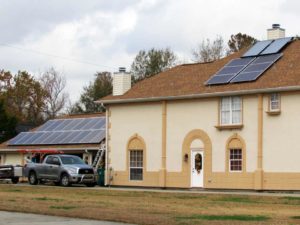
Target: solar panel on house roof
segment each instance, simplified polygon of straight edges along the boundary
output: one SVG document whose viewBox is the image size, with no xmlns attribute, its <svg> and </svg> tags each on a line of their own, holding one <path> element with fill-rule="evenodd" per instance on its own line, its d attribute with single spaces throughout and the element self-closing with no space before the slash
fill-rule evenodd
<svg viewBox="0 0 300 225">
<path fill-rule="evenodd" d="M 98 143 L 100 143 L 105 137 L 105 130 L 106 122 L 104 117 L 96 117 L 92 118 L 87 118 L 65 119 L 50 120 L 41 126 L 35 131 L 31 132 L 23 132 L 16 136 L 16 137 L 9 141 L 8 145 L 47 145 L 70 144 Z"/>
<path fill-rule="evenodd" d="M 273 54 L 277 53 L 291 41 L 292 41 L 293 38 L 291 37 L 286 37 L 288 38 L 283 38 L 277 39 L 270 44 L 265 50 L 260 53 L 260 55 Z"/>
<path fill-rule="evenodd" d="M 260 56 L 258 57 L 240 73 L 233 79 L 232 79 L 230 83 L 235 83 L 242 82 L 253 81 L 257 79 L 260 76 L 270 67 L 283 55 L 280 53 L 276 54 L 268 55 L 264 56 Z"/>
<path fill-rule="evenodd" d="M 237 59 L 233 59 L 214 75 L 206 82 L 206 85 L 220 84 L 224 84 L 228 83 L 240 72 L 250 63 L 255 59 L 253 58 L 241 58 Z"/>
<path fill-rule="evenodd" d="M 254 46 L 253 46 L 241 57 L 253 57 L 257 56 L 269 46 L 274 40 L 266 40 L 264 41 L 260 41 L 255 43 Z"/>
</svg>

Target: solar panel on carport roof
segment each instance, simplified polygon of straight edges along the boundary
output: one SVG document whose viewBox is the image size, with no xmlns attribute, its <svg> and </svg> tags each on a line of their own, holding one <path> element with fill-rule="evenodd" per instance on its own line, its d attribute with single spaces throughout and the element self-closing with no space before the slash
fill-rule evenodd
<svg viewBox="0 0 300 225">
<path fill-rule="evenodd" d="M 10 141 L 8 145 L 43 145 L 64 144 L 87 143 L 96 143 L 102 141 L 97 138 L 105 130 L 105 118 L 101 117 L 92 118 L 61 119 L 51 120 L 47 122 L 35 131 L 31 132 L 27 132 L 21 133 Z M 98 142 L 93 142 L 96 140 Z"/>
<path fill-rule="evenodd" d="M 49 127 L 56 121 L 54 120 L 50 120 L 48 121 L 44 124 L 39 127 L 36 131 L 46 131 L 48 128 Z"/>
<path fill-rule="evenodd" d="M 9 141 L 9 144 L 15 144 L 19 142 L 27 136 L 29 134 L 27 132 L 23 132 L 19 134 L 18 135 Z"/>
<path fill-rule="evenodd" d="M 220 84 L 224 84 L 228 83 L 240 72 L 250 63 L 255 59 L 251 57 L 252 58 L 242 58 L 234 59 L 232 60 L 228 63 L 220 70 L 214 75 L 206 82 L 206 85 Z"/>
<path fill-rule="evenodd" d="M 101 128 L 105 129 L 105 120 L 106 119 L 102 118 L 96 122 L 91 128 L 92 129 L 103 129 Z"/>
<path fill-rule="evenodd" d="M 293 38 L 291 37 L 286 37 L 288 38 L 283 38 L 277 39 L 268 46 L 264 51 L 260 53 L 260 55 L 273 54 L 277 53 L 291 41 L 292 41 Z"/>
<path fill-rule="evenodd" d="M 260 41 L 255 43 L 254 46 L 253 46 L 241 57 L 253 57 L 257 56 L 273 42 L 273 40 L 267 40 L 263 41 Z"/>
<path fill-rule="evenodd" d="M 95 133 L 95 136 L 88 142 L 91 143 L 98 143 L 102 140 L 103 140 L 106 134 L 106 131 L 104 130 L 99 131 L 96 135 Z"/>
<path fill-rule="evenodd" d="M 263 56 L 260 56 L 257 58 L 240 73 L 233 79 L 232 79 L 230 83 L 235 83 L 242 82 L 253 81 L 255 80 L 260 76 L 270 67 L 283 55 L 280 53 L 276 54 Z"/>
</svg>

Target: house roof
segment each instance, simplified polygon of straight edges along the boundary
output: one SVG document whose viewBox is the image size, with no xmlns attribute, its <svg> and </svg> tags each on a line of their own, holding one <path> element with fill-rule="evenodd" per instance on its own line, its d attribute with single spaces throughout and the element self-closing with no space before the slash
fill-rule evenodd
<svg viewBox="0 0 300 225">
<path fill-rule="evenodd" d="M 108 104 L 130 102 L 136 100 L 142 101 L 163 99 L 168 97 L 179 98 L 184 98 L 190 96 L 205 95 L 223 93 L 230 93 L 244 91 L 251 91 L 258 93 L 262 90 L 289 87 L 296 87 L 300 88 L 300 40 L 294 40 L 284 49 L 282 58 L 279 60 L 257 80 L 253 82 L 236 83 L 230 84 L 206 86 L 205 83 L 208 79 L 232 59 L 239 58 L 244 52 L 239 52 L 214 62 L 208 63 L 200 63 L 180 65 L 151 77 L 144 80 L 136 84 L 128 91 L 124 95 L 118 96 L 109 95 L 96 102 Z"/>
</svg>

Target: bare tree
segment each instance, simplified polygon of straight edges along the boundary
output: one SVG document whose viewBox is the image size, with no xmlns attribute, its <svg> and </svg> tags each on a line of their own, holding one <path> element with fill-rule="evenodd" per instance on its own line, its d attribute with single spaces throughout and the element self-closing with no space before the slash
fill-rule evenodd
<svg viewBox="0 0 300 225">
<path fill-rule="evenodd" d="M 199 62 L 209 62 L 217 60 L 225 56 L 226 54 L 226 49 L 225 47 L 223 38 L 221 36 L 217 36 L 217 38 L 211 42 L 210 39 L 203 40 L 201 44 L 199 44 L 197 48 L 193 50 L 192 55 L 193 53 L 194 59 L 194 61 Z"/>
<path fill-rule="evenodd" d="M 69 97 L 67 93 L 64 90 L 66 86 L 66 79 L 57 71 L 53 68 L 51 68 L 44 72 L 41 77 L 40 81 L 44 89 L 47 93 L 45 110 L 45 113 L 48 118 L 53 118 L 57 116 L 59 112 L 63 111 L 62 110 L 65 106 Z"/>
</svg>

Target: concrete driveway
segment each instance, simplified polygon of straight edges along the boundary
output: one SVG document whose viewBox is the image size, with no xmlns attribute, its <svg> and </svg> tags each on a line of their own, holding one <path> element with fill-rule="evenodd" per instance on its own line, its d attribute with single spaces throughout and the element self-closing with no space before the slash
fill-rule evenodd
<svg viewBox="0 0 300 225">
<path fill-rule="evenodd" d="M 0 211 L 0 225 L 127 225 L 129 224 L 110 222 L 102 221 L 90 220 L 78 219 L 62 217 L 50 216 L 41 215 L 33 214 L 22 213 L 8 212 Z"/>
</svg>

